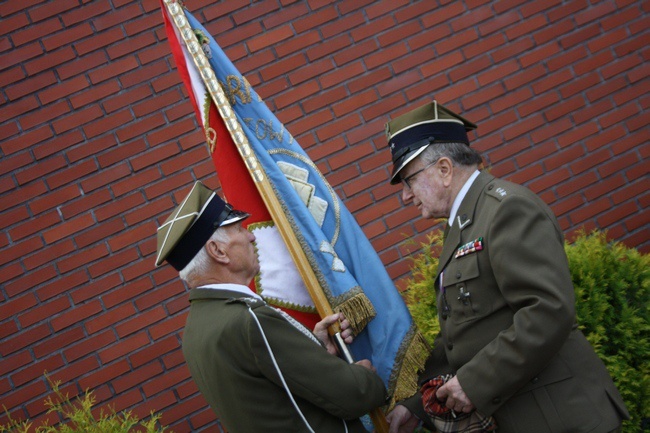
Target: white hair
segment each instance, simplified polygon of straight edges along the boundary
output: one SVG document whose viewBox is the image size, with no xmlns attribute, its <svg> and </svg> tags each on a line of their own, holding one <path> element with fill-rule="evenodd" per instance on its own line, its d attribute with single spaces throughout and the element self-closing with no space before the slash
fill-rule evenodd
<svg viewBox="0 0 650 433">
<path fill-rule="evenodd" d="M 205 248 L 205 243 L 190 262 L 179 272 L 179 276 L 183 281 L 188 282 L 194 278 L 207 272 L 210 260 Z M 222 242 L 228 242 L 229 237 L 223 227 L 219 227 L 206 242 L 206 245 L 208 241 Z"/>
</svg>

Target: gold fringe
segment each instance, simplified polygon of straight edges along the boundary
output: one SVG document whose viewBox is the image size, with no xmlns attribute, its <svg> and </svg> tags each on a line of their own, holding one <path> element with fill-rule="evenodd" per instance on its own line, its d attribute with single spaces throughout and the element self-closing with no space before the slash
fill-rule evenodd
<svg viewBox="0 0 650 433">
<path fill-rule="evenodd" d="M 363 292 L 360 292 L 342 302 L 334 308 L 334 312 L 342 312 L 348 320 L 355 336 L 359 334 L 372 319 L 376 316 L 376 312 L 372 304 Z"/>
<path fill-rule="evenodd" d="M 388 405 L 387 412 L 393 409 L 396 403 L 412 396 L 418 391 L 418 375 L 424 368 L 425 363 L 430 354 L 431 349 L 428 343 L 422 334 L 415 328 L 414 332 L 402 359 L 401 364 L 396 362 L 396 364 L 401 366 L 399 371 L 393 373 L 390 382 L 395 387 Z"/>
</svg>

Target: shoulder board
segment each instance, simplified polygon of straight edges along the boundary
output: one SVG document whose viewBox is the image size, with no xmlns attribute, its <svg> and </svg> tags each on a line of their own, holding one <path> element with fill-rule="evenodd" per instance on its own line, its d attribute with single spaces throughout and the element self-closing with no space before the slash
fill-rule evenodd
<svg viewBox="0 0 650 433">
<path fill-rule="evenodd" d="M 509 193 L 507 185 L 501 185 L 497 182 L 491 182 L 485 189 L 486 194 L 495 198 L 500 201 L 504 199 Z"/>
<path fill-rule="evenodd" d="M 267 305 L 266 304 L 263 300 L 251 297 L 245 297 L 243 298 L 231 298 L 226 301 L 227 304 L 238 303 L 247 305 L 251 308 L 256 308 Z"/>
</svg>

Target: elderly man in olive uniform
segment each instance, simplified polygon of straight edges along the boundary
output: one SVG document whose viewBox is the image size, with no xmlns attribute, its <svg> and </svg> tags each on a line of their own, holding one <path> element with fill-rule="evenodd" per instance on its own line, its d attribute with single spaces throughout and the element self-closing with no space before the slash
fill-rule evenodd
<svg viewBox="0 0 650 433">
<path fill-rule="evenodd" d="M 368 360 L 363 360 L 351 365 L 333 354 L 336 350 L 327 335 L 327 326 L 344 317 L 337 314 L 329 316 L 317 324 L 313 334 L 285 313 L 267 304 L 247 286 L 260 269 L 254 245 L 255 237 L 240 224 L 249 214 L 234 210 L 212 191 L 198 181 L 188 195 L 158 230 L 158 266 L 165 260 L 178 270 L 180 276 L 191 288 L 189 298 L 191 303 L 183 338 L 183 352 L 192 376 L 202 394 L 228 430 L 234 433 L 269 432 L 366 432 L 358 418 L 385 403 L 385 387 Z M 345 319 L 341 324 L 345 341 L 351 342 L 351 330 Z"/>
<path fill-rule="evenodd" d="M 629 414 L 606 368 L 576 325 L 574 291 L 564 248 L 563 234 L 552 211 L 539 197 L 524 187 L 499 179 L 480 169 L 481 156 L 470 147 L 467 132 L 477 126 L 434 101 L 391 120 L 386 127 L 393 165 L 391 184 L 402 183 L 402 201 L 416 205 L 424 218 L 448 218 L 435 284 L 440 331 L 421 379 L 425 381 L 439 375 L 453 375 L 434 394 L 438 402 L 460 415 L 474 412 L 494 419 L 499 433 L 601 433 L 615 431 Z M 398 407 L 388 416 L 392 432 L 409 432 L 421 420 L 431 429 L 431 420 L 423 409 L 422 395 L 418 394 Z"/>
</svg>

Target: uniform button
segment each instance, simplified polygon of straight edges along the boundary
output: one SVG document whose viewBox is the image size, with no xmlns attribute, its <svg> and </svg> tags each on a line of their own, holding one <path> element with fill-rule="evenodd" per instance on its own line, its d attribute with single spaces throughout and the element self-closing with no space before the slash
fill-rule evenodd
<svg viewBox="0 0 650 433">
<path fill-rule="evenodd" d="M 488 190 L 492 190 L 493 189 L 493 185 L 489 185 L 488 188 Z"/>
<path fill-rule="evenodd" d="M 538 379 L 540 378 L 536 377 L 532 379 L 531 382 L 531 383 L 535 384 L 540 380 Z"/>
<path fill-rule="evenodd" d="M 448 343 L 447 345 L 447 349 L 450 350 L 454 349 L 453 348 L 453 344 L 452 343 Z"/>
<path fill-rule="evenodd" d="M 456 274 L 456 278 L 459 279 L 461 278 L 461 273 L 459 270 Z"/>
<path fill-rule="evenodd" d="M 492 401 L 493 404 L 500 404 L 501 400 L 501 398 L 499 397 L 495 397 Z"/>
</svg>

